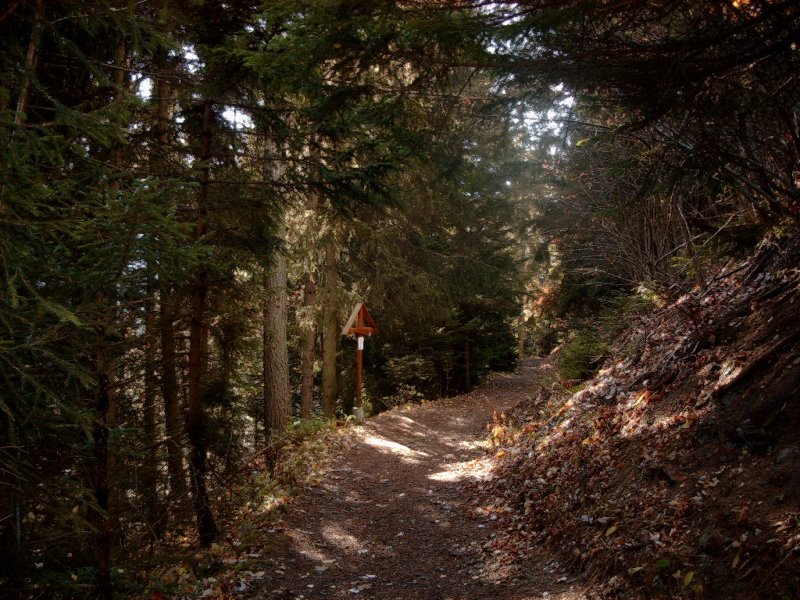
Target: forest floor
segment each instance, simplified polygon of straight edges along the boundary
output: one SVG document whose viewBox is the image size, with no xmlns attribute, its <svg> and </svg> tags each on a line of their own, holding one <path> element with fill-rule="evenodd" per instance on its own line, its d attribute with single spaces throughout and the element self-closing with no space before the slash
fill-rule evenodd
<svg viewBox="0 0 800 600">
<path fill-rule="evenodd" d="M 268 531 L 269 546 L 253 550 L 248 568 L 258 576 L 239 588 L 238 598 L 372 598 L 429 599 L 544 598 L 565 600 L 583 598 L 580 582 L 562 568 L 554 555 L 535 554 L 509 568 L 493 545 L 495 517 L 482 509 L 475 482 L 488 478 L 494 450 L 491 435 L 493 417 L 530 398 L 539 377 L 539 360 L 529 359 L 513 374 L 497 374 L 487 383 L 468 394 L 445 400 L 403 407 L 381 414 L 356 429 L 348 450 L 340 455 L 319 484 L 306 489 L 292 502 Z"/>
<path fill-rule="evenodd" d="M 800 326 L 796 317 L 800 298 L 800 239 L 766 241 L 742 264 L 725 264 L 707 283 L 654 310 L 629 317 L 600 371 L 579 385 L 558 379 L 557 355 L 522 361 L 516 373 L 496 375 L 472 392 L 455 398 L 399 407 L 369 420 L 364 426 L 332 426 L 295 444 L 270 476 L 255 462 L 241 487 L 249 492 L 236 528 L 202 560 L 217 557 L 208 577 L 198 568 L 178 567 L 178 583 L 202 590 L 200 598 L 290 599 L 311 598 L 486 599 L 686 598 L 787 599 L 800 597 L 800 447 Z M 173 570 L 159 574 L 161 584 L 167 585 Z"/>
</svg>

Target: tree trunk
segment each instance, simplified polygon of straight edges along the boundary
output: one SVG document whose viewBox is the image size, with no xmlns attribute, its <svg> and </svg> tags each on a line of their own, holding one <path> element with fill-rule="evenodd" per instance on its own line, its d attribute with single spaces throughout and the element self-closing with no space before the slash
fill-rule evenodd
<svg viewBox="0 0 800 600">
<path fill-rule="evenodd" d="M 192 287 L 192 298 L 188 366 L 188 399 L 187 432 L 190 454 L 189 460 L 193 507 L 195 511 L 200 544 L 204 547 L 209 547 L 219 534 L 212 512 L 206 486 L 207 456 L 201 386 L 203 365 L 203 351 L 205 344 L 203 337 L 207 332 L 204 325 L 206 301 L 208 286 L 208 266 L 200 266 Z M 200 187 L 198 193 L 198 204 L 196 226 L 196 235 L 199 240 L 207 233 L 207 206 L 209 197 L 211 144 L 213 121 L 213 104 L 211 100 L 205 100 L 204 105 L 201 147 Z"/>
<path fill-rule="evenodd" d="M 334 418 L 338 396 L 338 384 L 337 353 L 340 331 L 337 296 L 339 277 L 337 268 L 338 258 L 334 239 L 331 235 L 326 243 L 324 272 L 325 276 L 322 296 L 324 316 L 323 333 L 323 351 L 322 384 L 324 415 L 329 418 Z"/>
<path fill-rule="evenodd" d="M 304 286 L 303 303 L 305 310 L 304 316 L 307 321 L 303 324 L 303 342 L 301 362 L 301 416 L 305 419 L 310 418 L 313 412 L 314 396 L 314 366 L 316 357 L 315 352 L 316 333 L 314 325 L 314 312 L 316 304 L 316 284 L 310 274 L 306 274 Z"/>
<path fill-rule="evenodd" d="M 95 422 L 93 432 L 95 469 L 94 486 L 94 493 L 96 505 L 93 516 L 93 520 L 95 528 L 96 562 L 97 573 L 95 587 L 96 598 L 106 600 L 112 598 L 112 589 L 110 565 L 112 530 L 109 515 L 109 454 L 108 450 L 109 432 L 109 416 L 110 402 L 108 364 L 106 351 L 105 312 L 105 300 L 104 293 L 100 291 L 97 298 L 98 308 L 98 324 L 96 340 L 95 374 L 96 378 L 95 401 Z"/>
<path fill-rule="evenodd" d="M 32 31 L 27 50 L 25 64 L 25 70 L 19 95 L 14 120 L 15 127 L 20 127 L 25 123 L 29 102 L 31 84 L 36 67 L 38 56 L 44 13 L 44 4 L 43 0 L 37 0 L 35 6 L 35 18 Z"/>
<path fill-rule="evenodd" d="M 211 509 L 206 486 L 207 454 L 205 435 L 204 412 L 201 395 L 203 336 L 206 330 L 203 325 L 207 292 L 207 272 L 204 268 L 196 277 L 193 287 L 189 350 L 188 375 L 188 409 L 186 430 L 189 444 L 190 479 L 192 492 L 192 502 L 196 517 L 199 538 L 202 546 L 207 548 L 217 538 L 218 532 Z"/>
<path fill-rule="evenodd" d="M 24 69 L 25 69 L 17 103 L 14 119 L 15 128 L 11 132 L 12 141 L 17 129 L 24 124 L 29 101 L 31 80 L 35 72 L 36 67 L 44 15 L 44 0 L 36 0 L 35 9 L 35 18 L 28 45 Z M 16 488 L 11 486 L 11 498 L 12 524 L 10 528 L 13 532 L 14 560 L 15 566 L 19 565 L 22 553 L 23 510 L 22 499 Z M 16 424 L 8 419 L 8 438 L 13 446 L 16 441 Z M 3 200 L 5 193 L 5 188 L 0 188 L 0 214 L 5 212 Z M 3 20 L 14 12 L 16 7 L 13 3 L 3 14 Z M 0 108 L 5 108 L 7 102 L 0 100 Z M 14 569 L 15 576 L 19 574 L 19 569 Z M 20 452 L 18 447 L 16 452 L 18 459 Z M 4 541 L 0 537 L 0 543 Z"/>
<path fill-rule="evenodd" d="M 161 348 L 161 384 L 164 407 L 165 431 L 167 439 L 167 467 L 169 478 L 170 499 L 174 502 L 183 502 L 186 496 L 186 488 L 183 458 L 180 440 L 183 429 L 177 373 L 175 319 L 176 308 L 171 298 L 171 290 L 163 284 L 160 291 L 160 305 L 159 324 Z"/>
<path fill-rule="evenodd" d="M 175 323 L 177 315 L 177 306 L 172 297 L 173 288 L 161 278 L 159 289 L 159 323 L 161 354 L 161 387 L 164 406 L 164 418 L 167 441 L 167 469 L 169 477 L 170 501 L 182 503 L 186 500 L 186 487 L 183 455 L 180 440 L 183 429 L 182 413 L 180 404 L 177 372 Z M 173 87 L 169 78 L 165 76 L 168 57 L 166 49 L 159 49 L 154 56 L 156 102 L 157 110 L 155 128 L 158 144 L 153 160 L 155 172 L 162 176 L 168 176 L 167 156 L 170 143 L 169 136 L 171 112 L 173 104 Z"/>
<path fill-rule="evenodd" d="M 265 427 L 265 440 L 268 459 L 274 460 L 280 443 L 280 439 L 288 424 L 291 417 L 291 403 L 289 385 L 288 349 L 287 328 L 287 263 L 285 254 L 279 248 L 272 256 L 271 264 L 265 267 L 264 291 L 265 295 L 262 319 L 263 359 L 263 396 Z M 269 166 L 266 173 L 270 185 L 281 184 L 284 178 L 285 164 L 278 145 L 269 139 L 267 145 Z M 278 224 L 277 235 L 282 242 L 286 236 L 286 221 L 282 219 Z"/>
<path fill-rule="evenodd" d="M 525 354 L 525 347 L 527 335 L 527 320 L 524 311 L 523 311 L 518 318 L 517 329 L 518 357 L 520 360 L 524 358 Z"/>
<path fill-rule="evenodd" d="M 273 458 L 281 436 L 289 422 L 291 415 L 288 360 L 287 333 L 287 295 L 286 282 L 287 276 L 286 257 L 279 250 L 273 258 L 272 264 L 265 273 L 265 298 L 263 310 L 263 388 L 265 419 L 265 436 L 268 456 Z"/>
<path fill-rule="evenodd" d="M 317 287 L 314 274 L 315 269 L 311 268 L 304 276 L 303 301 L 304 310 L 301 322 L 302 341 L 301 362 L 301 416 L 309 419 L 314 411 L 314 374 L 316 358 L 316 321 Z M 318 193 L 312 192 L 307 198 L 308 219 L 307 231 L 311 233 L 308 244 L 316 245 L 316 234 L 319 228 L 320 216 L 320 205 Z"/>
<path fill-rule="evenodd" d="M 157 380 L 155 370 L 156 358 L 155 345 L 157 324 L 153 296 L 152 274 L 148 274 L 148 297 L 145 303 L 145 344 L 144 361 L 143 440 L 146 448 L 145 463 L 143 467 L 143 492 L 145 503 L 146 521 L 158 538 L 163 530 L 163 521 L 160 509 L 160 503 L 157 490 L 158 474 L 158 455 L 156 441 L 156 420 Z"/>
<path fill-rule="evenodd" d="M 301 370 L 301 417 L 310 418 L 314 410 L 314 373 L 316 358 L 316 322 L 317 284 L 314 278 L 314 269 L 310 269 L 304 276 L 303 302 L 304 310 L 301 321 L 302 339 Z M 319 228 L 320 216 L 320 205 L 318 193 L 312 192 L 307 199 L 307 208 L 309 212 L 308 231 L 312 234 L 308 243 L 312 245 L 316 244 L 316 234 Z"/>
<path fill-rule="evenodd" d="M 111 320 L 106 311 L 106 296 L 102 287 L 97 293 L 97 323 L 95 369 L 96 373 L 94 442 L 95 476 L 94 492 L 96 505 L 94 518 L 96 531 L 96 553 L 97 571 L 95 589 L 95 596 L 102 600 L 110 599 L 113 594 L 111 575 L 111 543 L 114 535 L 112 497 L 113 486 L 111 480 L 117 468 L 115 458 L 109 451 L 109 432 L 115 421 L 116 411 L 111 392 L 112 369 L 107 347 L 107 325 Z M 117 68 L 114 72 L 115 96 L 114 103 L 124 99 L 126 45 L 121 39 L 115 47 L 114 63 Z M 110 150 L 110 165 L 114 177 L 109 190 L 114 197 L 118 196 L 121 189 L 121 172 L 123 161 L 123 140 L 116 140 Z"/>
</svg>

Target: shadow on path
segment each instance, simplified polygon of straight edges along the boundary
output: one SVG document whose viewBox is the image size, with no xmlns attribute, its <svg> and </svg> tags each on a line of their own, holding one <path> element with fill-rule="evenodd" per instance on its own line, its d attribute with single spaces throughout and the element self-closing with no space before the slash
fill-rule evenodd
<svg viewBox="0 0 800 600">
<path fill-rule="evenodd" d="M 466 483 L 488 477 L 491 457 L 486 441 L 486 427 L 495 412 L 505 411 L 531 394 L 539 373 L 539 361 L 527 360 L 516 373 L 500 375 L 472 392 L 455 398 L 401 408 L 377 416 L 360 429 L 358 441 L 342 462 L 330 471 L 321 485 L 307 490 L 294 502 L 275 530 L 276 544 L 263 556 L 265 576 L 257 589 L 249 589 L 245 598 L 375 598 L 422 599 L 547 598 L 564 600 L 583 597 L 570 589 L 554 568 L 546 568 L 547 555 L 523 575 L 510 576 L 494 563 L 494 556 L 483 549 L 492 534 L 492 521 L 469 502 Z"/>
</svg>

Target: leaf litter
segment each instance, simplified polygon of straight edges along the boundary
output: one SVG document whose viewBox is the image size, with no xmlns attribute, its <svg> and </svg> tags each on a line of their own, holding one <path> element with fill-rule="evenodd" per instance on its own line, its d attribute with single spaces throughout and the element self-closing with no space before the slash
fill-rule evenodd
<svg viewBox="0 0 800 600">
<path fill-rule="evenodd" d="M 705 289 L 695 289 L 634 323 L 598 374 L 575 391 L 566 389 L 556 378 L 503 417 L 505 429 L 490 485 L 475 486 L 475 509 L 497 518 L 502 531 L 486 548 L 511 564 L 520 564 L 546 547 L 558 552 L 562 564 L 591 581 L 591 596 L 630 598 L 793 598 L 800 587 L 800 409 L 797 392 L 800 387 L 800 322 L 796 319 L 800 301 L 800 243 L 769 239 L 730 276 L 719 272 Z"/>
</svg>

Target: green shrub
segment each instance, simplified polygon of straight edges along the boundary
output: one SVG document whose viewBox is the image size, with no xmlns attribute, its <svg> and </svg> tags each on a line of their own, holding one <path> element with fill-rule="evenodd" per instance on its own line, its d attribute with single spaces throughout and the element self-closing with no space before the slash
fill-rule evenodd
<svg viewBox="0 0 800 600">
<path fill-rule="evenodd" d="M 290 424 L 284 433 L 286 439 L 286 443 L 294 445 L 299 445 L 306 439 L 316 434 L 323 429 L 334 427 L 334 422 L 327 418 L 319 416 L 307 419 L 299 419 Z"/>
<path fill-rule="evenodd" d="M 585 329 L 577 331 L 572 339 L 564 344 L 559 357 L 558 366 L 560 377 L 565 380 L 583 380 L 592 376 L 602 362 L 608 350 L 608 346 L 595 331 Z"/>
</svg>

